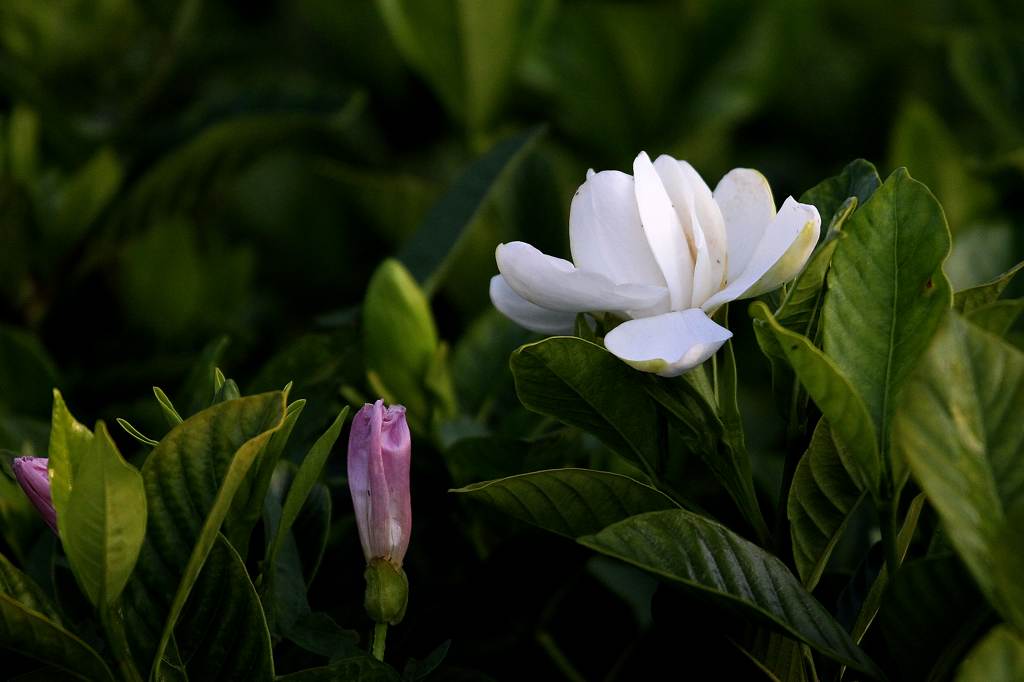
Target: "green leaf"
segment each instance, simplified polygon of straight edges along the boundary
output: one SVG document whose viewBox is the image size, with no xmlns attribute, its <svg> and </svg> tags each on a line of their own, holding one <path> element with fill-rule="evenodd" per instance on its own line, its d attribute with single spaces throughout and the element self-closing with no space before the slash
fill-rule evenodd
<svg viewBox="0 0 1024 682">
<path fill-rule="evenodd" d="M 658 441 L 657 406 L 642 385 L 645 378 L 600 346 L 574 337 L 554 337 L 518 348 L 512 355 L 510 362 L 518 397 L 524 406 L 533 411 L 588 431 L 618 453 L 641 464 L 648 473 L 658 470 L 662 455 Z"/>
<path fill-rule="evenodd" d="M 665 578 L 724 606 L 734 608 L 774 629 L 809 645 L 825 655 L 875 677 L 882 678 L 877 667 L 851 640 L 849 636 L 827 611 L 803 587 L 781 561 L 720 525 L 685 510 L 677 509 L 639 515 L 611 525 L 596 534 L 578 538 L 581 544 Z"/>
<path fill-rule="evenodd" d="M 816 427 L 807 450 L 796 467 L 787 502 L 787 509 L 795 563 L 802 581 L 808 590 L 813 590 L 821 576 L 836 544 L 843 533 L 850 518 L 865 496 L 851 479 L 842 463 L 826 421 L 822 419 Z"/>
<path fill-rule="evenodd" d="M 447 192 L 433 205 L 416 230 L 404 245 L 399 258 L 429 298 L 435 292 L 443 279 L 446 271 L 484 206 L 491 197 L 503 178 L 531 149 L 544 132 L 544 127 L 537 127 L 507 138 L 497 143 L 485 154 L 467 167 Z"/>
<path fill-rule="evenodd" d="M 422 422 L 429 417 L 424 382 L 439 343 L 437 331 L 428 301 L 416 282 L 402 264 L 390 258 L 378 267 L 368 285 L 363 307 L 363 323 L 364 349 L 367 372 L 377 379 L 389 395 L 385 396 L 388 402 L 400 402 L 407 406 L 410 419 Z"/>
<path fill-rule="evenodd" d="M 495 3 L 406 0 L 378 0 L 377 5 L 394 42 L 405 61 L 427 81 L 452 115 L 474 131 L 483 129 L 499 110 L 519 60 L 538 23 L 550 14 L 553 6 L 550 0 L 507 0 Z"/>
<path fill-rule="evenodd" d="M 472 484 L 452 491 L 483 501 L 522 521 L 570 538 L 576 538 L 595 533 L 611 524 L 644 512 L 676 508 L 676 504 L 668 497 L 654 488 L 622 475 L 586 469 L 554 469 L 518 475 L 496 480 Z"/>
<path fill-rule="evenodd" d="M 126 584 L 133 569 L 145 536 L 147 512 L 146 497 L 141 474 L 123 459 L 103 423 L 99 421 L 88 452 L 82 454 L 74 473 L 73 486 L 67 502 L 57 515 L 59 534 L 73 572 L 80 586 L 93 605 L 99 608 L 113 604 Z M 58 469 L 53 476 L 55 481 L 63 472 Z"/>
<path fill-rule="evenodd" d="M 135 427 L 125 419 L 118 417 L 116 421 L 125 431 L 127 433 L 140 443 L 152 447 L 158 445 L 159 441 L 148 437 L 143 434 Z"/>
<path fill-rule="evenodd" d="M 329 455 L 339 435 L 350 408 L 345 406 L 328 429 L 314 444 L 304 458 L 290 486 L 282 508 L 281 518 L 267 552 L 266 559 L 268 566 L 273 566 L 283 535 L 289 532 L 309 494 L 318 480 Z"/>
<path fill-rule="evenodd" d="M 171 400 L 161 388 L 154 386 L 153 391 L 154 395 L 169 426 L 173 428 L 183 422 L 183 419 L 174 406 Z"/>
<path fill-rule="evenodd" d="M 973 682 L 983 680 L 987 682 L 1012 682 L 1019 679 L 1024 671 L 1024 639 L 1004 624 L 992 629 L 980 643 L 965 658 L 957 673 L 956 682 Z"/>
<path fill-rule="evenodd" d="M 479 316 L 465 331 L 454 345 L 451 364 L 452 377 L 458 402 L 466 413 L 475 414 L 492 406 L 496 397 L 512 393 L 511 375 L 507 372 L 509 356 L 514 349 L 532 339 L 532 333 L 518 326 L 495 309 L 491 308 Z"/>
<path fill-rule="evenodd" d="M 181 388 L 176 395 L 178 399 L 178 404 L 183 405 L 188 414 L 192 415 L 211 405 L 212 399 L 220 387 L 215 382 L 215 378 L 219 371 L 218 366 L 222 361 L 226 350 L 230 343 L 228 336 L 220 336 L 208 343 L 199 354 L 189 372 Z M 220 374 L 222 384 L 224 379 L 223 374 Z"/>
<path fill-rule="evenodd" d="M 269 681 L 275 678 L 270 636 L 260 601 L 240 556 L 223 536 L 219 535 L 210 550 L 175 631 L 175 642 L 189 679 L 196 680 L 238 680 Z"/>
<path fill-rule="evenodd" d="M 239 511 L 246 508 L 253 486 L 247 475 L 274 432 L 281 426 L 285 412 L 283 393 L 273 392 L 221 403 L 200 412 L 171 430 L 149 456 L 142 471 L 149 510 L 146 537 L 135 571 L 124 592 L 123 597 L 127 633 L 140 670 L 149 671 L 158 663 L 204 562 L 216 542 L 222 524 L 229 538 L 233 531 L 247 535 L 248 526 L 239 520 Z"/>
<path fill-rule="evenodd" d="M 876 168 L 873 164 L 863 159 L 857 159 L 846 165 L 840 174 L 829 178 L 803 193 L 799 202 L 813 204 L 818 210 L 823 222 L 827 225 L 833 224 L 842 206 L 851 196 L 857 200 L 854 206 L 864 204 L 878 188 L 882 184 Z"/>
<path fill-rule="evenodd" d="M 778 349 L 787 359 L 797 376 L 830 424 L 840 457 L 846 469 L 859 488 L 878 496 L 881 484 L 881 459 L 878 450 L 876 432 L 864 402 L 834 362 L 817 348 L 805 337 L 785 329 L 779 325 L 763 302 L 756 302 L 749 307 L 751 316 L 774 336 Z"/>
<path fill-rule="evenodd" d="M 954 297 L 954 307 L 958 312 L 969 314 L 975 310 L 996 301 L 1024 266 L 1024 260 L 1006 272 L 988 282 L 957 292 Z"/>
<path fill-rule="evenodd" d="M 76 472 L 82 456 L 91 451 L 93 436 L 89 429 L 77 421 L 71 414 L 58 390 L 54 388 L 52 417 L 50 438 L 47 453 L 51 478 L 51 497 L 58 517 L 64 514 L 68 504 Z"/>
<path fill-rule="evenodd" d="M 28 186 L 32 186 L 35 181 L 38 161 L 39 126 L 39 115 L 33 110 L 20 104 L 15 106 L 9 115 L 8 130 L 8 163 L 11 176 Z"/>
<path fill-rule="evenodd" d="M 0 646 L 28 656 L 73 675 L 87 682 L 108 681 L 113 682 L 115 678 L 99 654 L 81 640 L 51 620 L 5 593 L 0 593 Z"/>
<path fill-rule="evenodd" d="M 941 207 L 928 189 L 902 169 L 895 171 L 859 210 L 850 218 L 832 260 L 822 314 L 823 349 L 865 405 L 875 427 L 876 447 L 884 455 L 888 452 L 889 434 L 895 399 L 951 303 L 951 290 L 941 265 L 950 252 L 950 234 Z M 838 420 L 829 414 L 834 431 L 848 446 L 856 442 L 848 439 Z"/>
<path fill-rule="evenodd" d="M 365 654 L 361 654 L 337 661 L 328 666 L 308 669 L 276 678 L 278 682 L 334 682 L 342 680 L 349 682 L 398 682 L 400 678 L 399 674 L 391 667 Z"/>
<path fill-rule="evenodd" d="M 19 604 L 27 609 L 42 615 L 57 625 L 61 625 L 61 618 L 55 606 L 43 590 L 30 578 L 15 567 L 7 558 L 0 554 L 0 593 L 10 597 Z"/>
<path fill-rule="evenodd" d="M 1009 621 L 1024 630 L 1024 596 L 1018 578 L 1024 571 L 1024 554 L 1008 548 L 1019 548 L 1024 540 L 1024 469 L 1020 465 L 1020 454 L 1024 446 L 1024 432 L 1019 425 L 1024 409 L 1024 352 L 950 314 L 905 388 L 893 428 L 894 451 L 905 458 L 915 478 L 938 513 L 951 542 L 994 607 Z"/>
<path fill-rule="evenodd" d="M 1005 337 L 1008 332 L 1024 310 L 1024 298 L 999 300 L 974 309 L 966 315 L 968 320 L 981 328 L 998 336 Z"/>
</svg>

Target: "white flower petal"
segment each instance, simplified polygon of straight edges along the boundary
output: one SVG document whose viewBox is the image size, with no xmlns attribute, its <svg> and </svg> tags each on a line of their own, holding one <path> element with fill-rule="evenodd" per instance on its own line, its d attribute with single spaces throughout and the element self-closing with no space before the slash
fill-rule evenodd
<svg viewBox="0 0 1024 682">
<path fill-rule="evenodd" d="M 723 303 L 763 292 L 768 289 L 757 290 L 761 284 L 760 280 L 786 257 L 784 269 L 792 270 L 788 260 L 790 247 L 795 248 L 794 254 L 806 260 L 805 243 L 809 238 L 812 249 L 820 229 L 820 217 L 815 206 L 799 203 L 790 196 L 784 203 L 777 216 L 768 226 L 763 237 L 751 257 L 747 267 L 735 281 L 731 281 L 725 288 L 704 302 L 702 309 L 711 311 Z M 795 273 L 804 265 L 800 261 Z"/>
<path fill-rule="evenodd" d="M 574 328 L 575 313 L 552 311 L 529 302 L 512 290 L 501 275 L 491 277 L 489 292 L 491 300 L 496 309 L 514 322 L 527 329 L 538 333 L 552 335 L 571 334 Z"/>
<path fill-rule="evenodd" d="M 723 343 L 731 337 L 731 332 L 712 321 L 702 310 L 694 308 L 625 322 L 615 328 L 605 336 L 605 345 L 608 350 L 634 368 L 668 377 L 676 376 L 699 365 L 713 355 Z"/>
<path fill-rule="evenodd" d="M 533 304 L 558 312 L 623 311 L 642 310 L 649 314 L 653 311 L 667 309 L 668 293 L 664 287 L 639 284 L 616 284 L 602 274 L 577 269 L 568 261 L 543 254 L 534 247 L 522 241 L 499 245 L 496 250 L 497 265 L 507 284 L 520 296 Z"/>
<path fill-rule="evenodd" d="M 762 174 L 755 170 L 738 168 L 726 173 L 715 188 L 713 196 L 723 216 L 728 246 L 727 282 L 732 283 L 744 272 L 764 234 L 765 230 L 776 215 L 775 205 L 769 184 Z"/>
<path fill-rule="evenodd" d="M 662 181 L 646 153 L 641 151 L 633 163 L 636 199 L 646 238 L 665 280 L 670 296 L 670 304 L 673 310 L 688 308 L 691 298 L 693 279 L 693 259 L 687 244 L 683 228 Z"/>
<path fill-rule="evenodd" d="M 662 155 L 655 162 L 655 166 L 679 212 L 679 203 L 673 195 L 672 187 L 683 184 L 678 180 L 669 180 L 674 176 L 681 177 L 689 191 L 688 203 L 704 236 L 708 251 L 711 279 L 715 291 L 725 284 L 727 261 L 727 239 L 724 219 L 720 209 L 713 197 L 711 190 L 696 170 L 687 161 L 677 161 L 668 155 Z M 694 305 L 699 305 L 703 298 L 698 303 L 696 293 L 693 297 Z M 680 214 L 680 219 L 686 228 L 686 219 Z M 694 245 L 696 255 L 698 247 L 695 240 Z"/>
<path fill-rule="evenodd" d="M 773 290 L 797 276 L 803 268 L 814 249 L 819 239 L 821 222 L 820 217 L 815 207 L 809 205 L 797 204 L 811 209 L 807 213 L 808 219 L 792 243 L 781 258 L 743 294 L 743 298 L 750 298 Z M 812 217 L 810 211 L 814 211 Z"/>
<path fill-rule="evenodd" d="M 588 179 L 577 191 L 573 198 L 570 210 L 570 247 L 575 265 L 580 269 L 604 274 L 614 282 L 665 286 L 665 280 L 647 242 L 641 225 L 632 176 L 616 171 L 604 171 L 596 174 L 588 174 Z"/>
</svg>

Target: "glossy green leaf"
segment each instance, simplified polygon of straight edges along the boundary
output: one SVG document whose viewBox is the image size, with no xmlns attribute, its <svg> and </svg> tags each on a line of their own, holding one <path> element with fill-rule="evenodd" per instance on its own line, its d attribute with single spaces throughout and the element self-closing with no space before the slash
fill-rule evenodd
<svg viewBox="0 0 1024 682">
<path fill-rule="evenodd" d="M 658 441 L 657 407 L 642 383 L 647 379 L 601 347 L 574 337 L 553 337 L 520 348 L 511 355 L 510 363 L 518 396 L 523 405 L 531 410 L 588 431 L 618 453 L 640 463 L 648 472 L 657 470 L 662 456 Z"/>
<path fill-rule="evenodd" d="M 634 516 L 607 527 L 596 534 L 578 538 L 581 544 L 665 578 L 724 606 L 734 608 L 759 621 L 809 645 L 824 655 L 876 677 L 881 677 L 873 662 L 860 650 L 824 607 L 811 596 L 781 561 L 720 525 L 685 510 L 677 509 Z"/>
<path fill-rule="evenodd" d="M 915 478 L 940 516 L 951 542 L 994 607 L 1009 621 L 1024 630 L 1024 595 L 1018 578 L 1024 571 L 1024 554 L 1009 549 L 1024 543 L 1024 470 L 1019 464 L 1024 442 L 1020 419 L 1024 411 L 1024 353 L 950 313 L 905 389 L 893 429 L 894 450 L 905 458 Z"/>
<path fill-rule="evenodd" d="M 146 495 L 141 474 L 122 457 L 103 423 L 99 421 L 89 449 L 81 457 L 74 473 L 73 486 L 67 502 L 57 515 L 59 534 L 71 567 L 80 586 L 94 606 L 101 608 L 113 604 L 126 584 L 133 569 L 145 536 L 147 512 Z M 63 474 L 59 468 L 54 474 L 54 481 Z"/>
<path fill-rule="evenodd" d="M 449 111 L 472 130 L 480 130 L 492 119 L 504 97 L 520 57 L 538 22 L 551 12 L 551 0 L 508 0 L 482 3 L 469 1 L 407 0 L 378 0 L 377 6 L 399 51 L 408 64 L 429 83 Z"/>
<path fill-rule="evenodd" d="M 783 328 L 776 322 L 764 302 L 755 302 L 749 309 L 757 324 L 761 324 L 774 335 L 779 350 L 787 359 L 811 397 L 828 420 L 842 461 L 847 471 L 860 489 L 878 496 L 881 484 L 881 459 L 878 450 L 876 432 L 864 402 L 834 362 L 805 337 Z"/>
<path fill-rule="evenodd" d="M 201 569 L 223 526 L 226 535 L 248 530 L 238 519 L 238 511 L 246 508 L 253 484 L 246 476 L 284 417 L 285 410 L 283 393 L 273 392 L 221 403 L 200 412 L 171 430 L 149 456 L 142 471 L 149 509 L 146 538 L 135 571 L 123 594 L 126 629 L 140 671 L 149 671 L 160 658 Z"/>
<path fill-rule="evenodd" d="M 965 658 L 957 673 L 956 682 L 974 682 L 983 680 L 987 682 L 1013 682 L 1020 679 L 1024 671 L 1024 638 L 1003 624 L 992 629 L 985 637 Z"/>
<path fill-rule="evenodd" d="M 957 292 L 954 297 L 954 307 L 958 312 L 969 314 L 975 310 L 996 301 L 1011 283 L 1015 277 L 1024 267 L 1024 260 L 1006 272 L 988 282 Z"/>
<path fill-rule="evenodd" d="M 276 678 L 280 682 L 335 682 L 343 680 L 347 682 L 398 682 L 400 678 L 399 674 L 391 667 L 373 658 L 367 654 L 362 654 L 337 661 L 328 666 L 308 669 Z"/>
<path fill-rule="evenodd" d="M 399 402 L 407 406 L 411 420 L 426 420 L 428 405 L 423 384 L 439 343 L 437 331 L 429 304 L 423 292 L 403 265 L 390 258 L 380 265 L 369 282 L 363 306 L 364 353 L 367 370 L 386 392 L 385 399 L 391 403 Z"/>
<path fill-rule="evenodd" d="M 592 534 L 611 524 L 637 514 L 678 507 L 671 499 L 656 489 L 628 477 L 613 473 L 584 469 L 556 469 L 517 475 L 501 479 L 473 484 L 453 491 L 485 502 L 522 521 L 571 538 Z"/>
<path fill-rule="evenodd" d="M 115 678 L 99 654 L 81 640 L 50 619 L 24 605 L 6 593 L 0 593 L 0 646 L 26 655 L 71 674 L 87 682 L 113 682 Z"/>
<path fill-rule="evenodd" d="M 76 471 L 83 456 L 91 450 L 93 437 L 92 432 L 72 416 L 58 390 L 53 389 L 53 406 L 50 438 L 47 453 L 51 478 L 51 497 L 58 516 L 62 515 L 68 504 Z"/>
<path fill-rule="evenodd" d="M 222 534 L 212 546 L 179 620 L 175 633 L 175 643 L 189 680 L 247 680 L 268 682 L 275 678 L 270 636 L 259 598 L 250 580 L 242 559 Z"/>
<path fill-rule="evenodd" d="M 821 182 L 801 195 L 800 202 L 814 205 L 819 211 L 823 224 L 828 225 L 835 223 L 837 215 L 841 213 L 840 208 L 852 197 L 856 199 L 854 206 L 864 204 L 882 183 L 875 166 L 864 159 L 858 159 L 848 163 L 840 173 Z"/>
<path fill-rule="evenodd" d="M 951 290 L 941 265 L 950 252 L 950 235 L 941 206 L 927 188 L 898 169 L 847 222 L 841 242 L 833 256 L 822 313 L 823 349 L 865 405 L 874 425 L 877 449 L 884 454 L 888 451 L 889 431 L 896 397 L 951 303 Z M 829 415 L 834 431 L 847 446 L 853 444 L 835 416 Z"/>
<path fill-rule="evenodd" d="M 798 572 L 806 588 L 813 590 L 821 576 L 836 544 L 842 535 L 851 516 L 865 496 L 851 479 L 843 465 L 827 424 L 823 418 L 816 427 L 807 450 L 795 470 L 787 502 L 787 515 L 789 519 L 794 557 Z"/>
<path fill-rule="evenodd" d="M 313 445 L 304 458 L 290 486 L 282 507 L 281 518 L 267 552 L 267 564 L 273 566 L 283 535 L 289 532 L 308 496 L 320 477 L 329 455 L 340 434 L 341 430 L 349 411 L 349 407 L 345 406 L 327 430 Z"/>
</svg>

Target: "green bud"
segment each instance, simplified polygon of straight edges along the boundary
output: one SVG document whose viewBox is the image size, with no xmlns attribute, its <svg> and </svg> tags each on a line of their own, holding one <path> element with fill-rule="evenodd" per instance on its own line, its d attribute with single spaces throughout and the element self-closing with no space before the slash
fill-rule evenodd
<svg viewBox="0 0 1024 682">
<path fill-rule="evenodd" d="M 393 625 L 400 623 L 405 614 L 408 598 L 408 580 L 404 571 L 383 558 L 376 558 L 369 563 L 364 574 L 366 585 L 364 608 L 373 621 Z"/>
</svg>

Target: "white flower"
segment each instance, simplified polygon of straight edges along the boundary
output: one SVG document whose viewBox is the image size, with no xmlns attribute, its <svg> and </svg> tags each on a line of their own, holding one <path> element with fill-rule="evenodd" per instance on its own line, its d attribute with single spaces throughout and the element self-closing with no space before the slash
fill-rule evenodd
<svg viewBox="0 0 1024 682">
<path fill-rule="evenodd" d="M 495 256 L 500 274 L 491 279 L 490 296 L 496 308 L 523 327 L 546 334 L 570 333 L 576 313 L 610 313 L 626 319 L 604 337 L 607 349 L 633 367 L 665 376 L 676 376 L 706 361 L 732 334 L 708 318 L 721 304 L 773 290 L 799 273 L 818 240 L 821 219 L 815 207 L 787 198 L 778 213 L 767 180 L 757 171 L 739 168 L 726 173 L 713 192 L 688 163 L 662 154 L 653 164 L 644 151 L 633 162 L 634 177 L 617 171 L 590 172 L 572 200 L 570 215 L 570 243 L 572 262 L 546 255 L 522 241 L 498 245 Z"/>
</svg>

